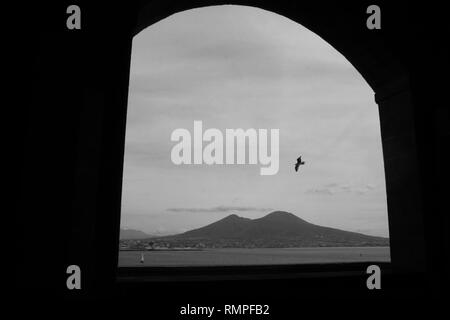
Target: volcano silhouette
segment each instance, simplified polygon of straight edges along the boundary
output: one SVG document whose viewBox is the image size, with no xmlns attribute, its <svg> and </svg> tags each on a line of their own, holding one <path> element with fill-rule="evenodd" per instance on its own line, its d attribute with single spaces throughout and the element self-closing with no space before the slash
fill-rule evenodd
<svg viewBox="0 0 450 320">
<path fill-rule="evenodd" d="M 214 243 L 229 247 L 233 247 L 246 246 L 250 244 L 255 247 L 291 247 L 314 246 L 382 246 L 389 245 L 389 240 L 386 238 L 371 236 L 359 233 L 346 231 L 312 224 L 291 213 L 282 211 L 275 211 L 261 218 L 256 219 L 252 219 L 240 217 L 235 214 L 230 215 L 218 221 L 203 227 L 185 232 L 181 234 L 165 237 L 165 239 L 198 241 L 213 244 Z"/>
</svg>

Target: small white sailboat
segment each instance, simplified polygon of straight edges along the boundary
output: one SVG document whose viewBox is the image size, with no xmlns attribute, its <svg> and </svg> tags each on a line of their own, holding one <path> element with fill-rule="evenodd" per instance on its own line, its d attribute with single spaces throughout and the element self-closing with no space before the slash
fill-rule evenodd
<svg viewBox="0 0 450 320">
<path fill-rule="evenodd" d="M 144 263 L 144 255 L 145 254 L 141 253 L 140 263 Z"/>
</svg>

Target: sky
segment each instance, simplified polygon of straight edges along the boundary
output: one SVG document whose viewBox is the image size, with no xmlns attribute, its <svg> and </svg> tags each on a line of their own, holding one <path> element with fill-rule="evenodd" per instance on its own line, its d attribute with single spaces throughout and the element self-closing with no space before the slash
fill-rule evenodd
<svg viewBox="0 0 450 320">
<path fill-rule="evenodd" d="M 276 210 L 288 211 L 312 223 L 373 235 L 388 236 L 387 208 L 379 118 L 373 91 L 352 65 L 337 51 L 321 38 L 296 22 L 274 13 L 250 7 L 228 5 L 202 8 L 177 13 L 148 27 L 133 38 L 128 105 L 122 198 L 121 227 L 136 229 L 155 235 L 172 234 L 203 226 L 232 214 L 250 218 L 258 218 Z M 193 121 L 202 121 L 204 130 L 215 127 L 225 133 L 225 129 L 279 129 L 279 172 L 274 175 L 260 175 L 260 165 L 205 165 L 175 165 L 171 160 L 171 151 L 176 143 L 170 140 L 174 129 L 184 128 L 193 133 Z M 306 163 L 295 173 L 294 165 L 299 154 Z"/>
</svg>

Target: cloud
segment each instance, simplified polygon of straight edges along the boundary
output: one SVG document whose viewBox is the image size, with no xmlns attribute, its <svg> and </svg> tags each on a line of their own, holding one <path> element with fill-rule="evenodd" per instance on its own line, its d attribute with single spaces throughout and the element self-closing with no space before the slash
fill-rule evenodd
<svg viewBox="0 0 450 320">
<path fill-rule="evenodd" d="M 311 194 L 329 195 L 331 195 L 333 194 L 333 191 L 329 188 L 312 188 L 314 189 L 309 189 L 304 193 Z"/>
<path fill-rule="evenodd" d="M 166 211 L 173 212 L 193 212 L 200 213 L 200 212 L 204 213 L 227 212 L 265 212 L 274 210 L 271 208 L 255 207 L 235 206 L 228 206 L 220 205 L 222 206 L 218 206 L 207 208 L 191 208 L 193 207 L 185 208 L 181 207 L 177 208 L 170 208 L 166 209 Z"/>
<path fill-rule="evenodd" d="M 352 193 L 362 195 L 366 194 L 376 189 L 376 185 L 372 184 L 358 185 L 352 184 L 354 185 L 347 184 L 329 183 L 319 187 L 315 188 L 311 188 L 305 191 L 306 195 L 307 194 L 334 195 L 340 193 Z"/>
</svg>

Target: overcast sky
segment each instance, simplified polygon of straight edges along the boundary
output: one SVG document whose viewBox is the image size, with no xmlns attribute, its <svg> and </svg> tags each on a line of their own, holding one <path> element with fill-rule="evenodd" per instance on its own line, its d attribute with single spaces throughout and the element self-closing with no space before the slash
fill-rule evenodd
<svg viewBox="0 0 450 320">
<path fill-rule="evenodd" d="M 134 38 L 131 67 L 125 154 L 122 206 L 122 227 L 138 229 L 150 233 L 174 233 L 205 225 L 233 213 L 243 217 L 258 218 L 274 210 L 289 211 L 312 223 L 375 235 L 388 236 L 386 196 L 378 112 L 373 92 L 361 76 L 344 57 L 322 39 L 302 26 L 282 16 L 255 8 L 236 6 L 217 6 L 186 11 L 171 16 L 145 29 Z M 176 143 L 170 140 L 171 132 L 179 127 L 193 131 L 193 120 L 202 120 L 204 129 L 264 128 L 280 130 L 280 167 L 277 175 L 260 176 L 260 165 L 174 165 L 170 157 L 172 148 Z M 297 174 L 294 170 L 294 163 L 300 154 L 306 163 Z"/>
</svg>

